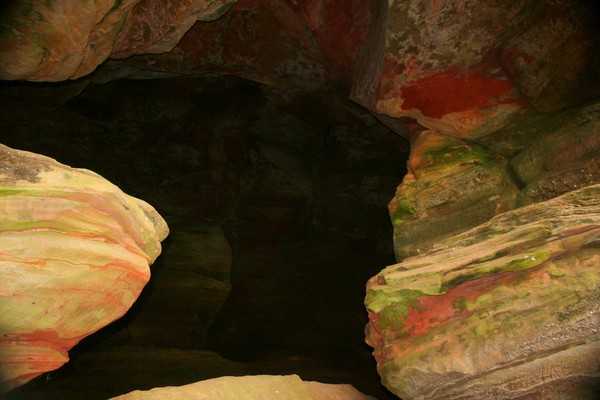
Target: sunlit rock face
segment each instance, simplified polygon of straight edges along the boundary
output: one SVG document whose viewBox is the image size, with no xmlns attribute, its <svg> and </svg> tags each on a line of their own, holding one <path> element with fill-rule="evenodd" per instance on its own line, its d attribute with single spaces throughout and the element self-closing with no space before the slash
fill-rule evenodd
<svg viewBox="0 0 600 400">
<path fill-rule="evenodd" d="M 68 360 L 68 351 L 82 339 L 125 314 L 150 278 L 149 266 L 161 252 L 161 242 L 168 234 L 167 224 L 152 207 L 143 201 L 127 195 L 112 184 L 91 171 L 71 168 L 46 157 L 0 146 L 0 255 L 0 364 L 2 391 L 14 388 L 44 372 L 58 368 Z"/>
<path fill-rule="evenodd" d="M 172 399 L 209 400 L 216 399 L 229 400 L 241 399 L 254 400 L 286 399 L 309 400 L 376 400 L 372 397 L 362 394 L 350 385 L 338 384 L 325 384 L 317 382 L 304 381 L 296 375 L 278 376 L 258 375 L 260 376 L 225 377 L 207 380 L 179 387 L 156 388 L 148 391 L 135 391 L 121 396 L 115 397 L 111 400 L 142 400 L 163 399 L 168 400 Z"/>
<path fill-rule="evenodd" d="M 403 399 L 456 399 L 573 398 L 596 399 L 600 374 L 597 357 L 600 353 L 600 272 L 597 267 L 600 260 L 600 186 L 590 186 L 548 201 L 534 204 L 504 213 L 473 229 L 436 243 L 435 247 L 423 255 L 413 257 L 386 268 L 368 282 L 366 303 L 370 316 L 366 339 L 374 348 L 380 374 L 385 385 Z"/>
</svg>

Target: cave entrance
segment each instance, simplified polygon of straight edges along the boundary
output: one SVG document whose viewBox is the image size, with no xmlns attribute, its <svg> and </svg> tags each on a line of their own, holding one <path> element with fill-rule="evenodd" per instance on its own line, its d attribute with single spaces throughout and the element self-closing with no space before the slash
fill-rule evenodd
<svg viewBox="0 0 600 400">
<path fill-rule="evenodd" d="M 348 100 L 349 88 L 335 83 L 307 83 L 302 89 L 280 89 L 233 77 L 209 75 L 166 79 L 113 81 L 105 84 L 88 84 L 78 95 L 59 105 L 81 82 L 46 85 L 6 83 L 2 90 L 17 90 L 24 85 L 26 113 L 7 113 L 2 123 L 3 144 L 49 156 L 65 164 L 96 171 L 129 194 L 144 199 L 158 210 L 172 229 L 161 256 L 152 267 L 152 279 L 127 315 L 83 341 L 70 352 L 71 361 L 60 370 L 49 372 L 17 390 L 14 395 L 28 398 L 101 399 L 138 389 L 185 384 L 224 375 L 271 374 L 298 374 L 302 379 L 331 383 L 350 383 L 364 393 L 380 398 L 395 398 L 380 387 L 375 364 L 364 341 L 363 328 L 367 320 L 363 304 L 365 282 L 384 266 L 393 263 L 392 228 L 386 208 L 405 172 L 408 144 L 364 109 Z"/>
</svg>

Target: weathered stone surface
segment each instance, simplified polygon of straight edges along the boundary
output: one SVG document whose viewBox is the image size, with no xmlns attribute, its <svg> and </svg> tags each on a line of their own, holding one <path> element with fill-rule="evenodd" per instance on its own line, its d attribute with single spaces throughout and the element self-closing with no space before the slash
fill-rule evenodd
<svg viewBox="0 0 600 400">
<path fill-rule="evenodd" d="M 473 136 L 501 128 L 532 105 L 546 111 L 583 102 L 575 94 L 582 84 L 574 76 L 584 76 L 587 83 L 584 99 L 589 99 L 598 94 L 600 87 L 598 72 L 598 32 L 593 28 L 591 6 L 577 1 L 506 2 L 494 0 L 480 1 L 467 0 L 447 2 L 412 0 L 382 4 L 369 37 L 364 43 L 360 72 L 354 82 L 353 98 L 375 112 L 395 117 L 411 117 L 428 128 L 459 137 Z M 574 63 L 565 63 L 565 53 L 574 56 Z"/>
<path fill-rule="evenodd" d="M 376 1 L 305 0 L 301 1 L 243 0 L 234 5 L 235 0 L 189 0 L 183 1 L 131 0 L 120 2 L 105 0 L 100 2 L 78 3 L 64 8 L 62 0 L 51 6 L 32 0 L 9 6 L 0 22 L 5 28 L 0 36 L 4 51 L 0 54 L 0 78 L 36 81 L 58 81 L 85 76 L 106 60 L 113 59 L 98 79 L 105 80 L 128 75 L 157 76 L 161 74 L 210 72 L 231 73 L 253 80 L 283 86 L 290 79 L 344 80 L 350 84 L 353 77 L 357 51 L 367 35 Z M 116 60 L 136 56 L 130 60 Z"/>
<path fill-rule="evenodd" d="M 117 400 L 181 399 L 200 400 L 211 400 L 216 398 L 226 400 L 242 399 L 253 400 L 285 399 L 294 400 L 374 400 L 374 398 L 361 393 L 349 385 L 342 385 L 324 384 L 316 382 L 304 382 L 296 375 L 278 376 L 258 375 L 260 376 L 224 377 L 203 381 L 180 387 L 156 388 L 146 392 L 136 391 L 112 399 Z"/>
<path fill-rule="evenodd" d="M 133 7 L 131 15 L 126 20 L 126 24 L 123 26 L 111 55 L 115 58 L 124 58 L 141 53 L 149 54 L 170 52 L 183 36 L 196 21 L 212 21 L 222 16 L 238 0 L 195 0 L 175 1 L 153 0 L 141 0 Z"/>
<path fill-rule="evenodd" d="M 372 22 L 372 14 L 378 2 L 377 0 L 303 0 L 290 2 L 306 19 L 317 43 L 327 63 L 347 82 L 352 82 L 357 53 L 367 35 Z"/>
<path fill-rule="evenodd" d="M 29 0 L 9 3 L 3 11 L 0 21 L 2 28 L 0 35 L 0 79 L 26 79 L 32 81 L 59 81 L 82 76 L 94 70 L 96 66 L 110 55 L 114 43 L 120 32 L 121 26 L 133 7 L 140 0 L 129 0 L 123 1 L 107 0 L 71 3 L 63 1 L 45 2 Z"/>
<path fill-rule="evenodd" d="M 367 340 L 374 348 L 380 374 L 385 385 L 403 399 L 495 399 L 534 398 L 553 399 L 565 396 L 584 399 L 597 398 L 600 349 L 600 271 L 597 266 L 600 261 L 600 186 L 591 186 L 548 201 L 531 205 L 501 214 L 476 228 L 439 242 L 427 253 L 388 267 L 368 282 L 365 303 L 370 314 L 370 322 L 367 328 Z"/>
<path fill-rule="evenodd" d="M 546 200 L 576 189 L 600 183 L 600 103 L 596 101 L 580 107 L 574 107 L 550 113 L 546 113 L 525 119 L 518 124 L 480 138 L 479 142 L 484 146 L 508 159 L 513 178 L 522 189 L 517 200 L 518 206 Z"/>
<path fill-rule="evenodd" d="M 0 35 L 0 79 L 12 80 L 21 79 L 32 81 L 59 81 L 82 77 L 93 71 L 114 52 L 116 56 L 122 57 L 142 51 L 154 53 L 168 51 L 173 48 L 193 23 L 198 19 L 211 20 L 220 16 L 233 4 L 234 0 L 194 0 L 169 2 L 148 0 L 127 0 L 123 1 L 107 0 L 73 3 L 61 0 L 47 3 L 35 0 L 11 2 L 3 8 L 0 21 L 1 30 Z"/>
<path fill-rule="evenodd" d="M 295 79 L 325 81 L 334 77 L 335 73 L 326 63 L 324 58 L 312 35 L 311 29 L 304 17 L 300 14 L 285 1 L 263 1 L 242 1 L 220 18 L 212 23 L 195 23 L 173 50 L 166 54 L 158 55 L 143 55 L 132 57 L 126 60 L 112 60 L 106 66 L 105 74 L 117 76 L 125 74 L 145 74 L 147 70 L 183 74 L 212 72 L 236 75 L 247 79 L 280 87 L 295 87 L 300 83 Z"/>
<path fill-rule="evenodd" d="M 145 202 L 127 195 L 114 185 L 91 171 L 71 168 L 46 157 L 16 150 L 0 145 L 0 255 L 0 359 L 2 391 L 18 386 L 44 372 L 58 367 L 68 360 L 67 352 L 83 338 L 122 316 L 137 298 L 150 276 L 149 266 L 161 252 L 160 242 L 168 235 L 168 227 L 159 214 Z"/>
<path fill-rule="evenodd" d="M 458 233 L 487 221 L 495 215 L 513 208 L 519 192 L 507 169 L 507 162 L 504 158 L 477 144 L 430 131 L 422 131 L 413 142 L 408 163 L 408 172 L 388 206 L 394 229 L 394 249 L 398 260 L 426 252 L 439 240 Z"/>
</svg>

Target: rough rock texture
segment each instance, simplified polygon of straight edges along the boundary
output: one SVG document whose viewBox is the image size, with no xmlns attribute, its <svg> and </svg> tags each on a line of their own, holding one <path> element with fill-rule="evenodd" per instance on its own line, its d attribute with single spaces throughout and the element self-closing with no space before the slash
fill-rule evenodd
<svg viewBox="0 0 600 400">
<path fill-rule="evenodd" d="M 519 192 L 509 173 L 506 159 L 475 143 L 462 140 L 431 131 L 422 131 L 413 142 L 408 163 L 409 171 L 403 180 L 389 206 L 390 213 L 394 227 L 394 240 L 396 256 L 398 260 L 426 251 L 441 239 L 462 232 L 466 227 L 475 226 L 488 220 L 496 214 L 513 208 Z"/>
<path fill-rule="evenodd" d="M 416 255 L 429 249 L 439 240 L 478 225 L 503 212 L 525 205 L 550 199 L 570 191 L 600 182 L 600 141 L 598 133 L 600 126 L 600 102 L 591 102 L 586 105 L 530 116 L 501 130 L 487 133 L 476 140 L 454 138 L 434 131 L 424 130 L 413 135 L 407 173 L 389 205 L 390 216 L 394 227 L 394 244 L 397 260 Z"/>
<path fill-rule="evenodd" d="M 354 62 L 360 44 L 364 41 L 371 22 L 371 11 L 374 1 L 353 1 L 321 0 L 303 1 L 241 0 L 221 18 L 213 23 L 196 23 L 172 51 L 161 55 L 144 54 L 125 60 L 110 60 L 96 79 L 108 80 L 121 76 L 148 76 L 149 70 L 156 74 L 191 73 L 210 72 L 227 73 L 276 86 L 288 88 L 304 84 L 297 79 L 324 81 L 333 79 L 351 82 L 354 74 Z"/>
<path fill-rule="evenodd" d="M 557 398 L 563 394 L 585 399 L 593 383 L 599 381 L 598 358 L 600 351 L 600 272 L 597 267 L 600 260 L 600 186 L 591 186 L 554 199 L 507 212 L 474 229 L 439 242 L 431 251 L 388 267 L 369 281 L 365 303 L 370 313 L 367 340 L 374 347 L 380 373 L 387 387 L 404 399 L 432 398 L 441 399 L 472 399 Z"/>
<path fill-rule="evenodd" d="M 489 219 L 497 215 L 489 224 L 496 226 L 506 223 L 506 230 L 511 229 L 510 215 L 518 215 L 516 224 L 523 224 L 525 210 L 540 210 L 533 221 L 539 225 L 533 231 L 542 234 L 545 219 L 561 213 L 551 210 L 548 203 L 541 203 L 581 188 L 600 183 L 598 168 L 600 153 L 598 130 L 600 110 L 598 101 L 584 105 L 527 117 L 498 131 L 492 131 L 474 140 L 458 139 L 428 130 L 414 132 L 408 172 L 389 205 L 394 231 L 394 248 L 399 265 L 393 268 L 411 270 L 416 265 L 425 268 L 479 268 L 472 258 L 481 259 L 478 248 L 487 248 L 491 261 L 495 252 L 489 240 L 462 249 L 461 238 L 478 237 Z M 517 368 L 523 353 L 512 349 L 512 331 L 489 334 L 485 318 L 478 322 L 473 334 L 485 333 L 487 342 L 483 344 L 467 331 L 482 312 L 461 314 L 462 302 L 486 297 L 486 292 L 508 285 L 501 280 L 511 278 L 502 272 L 497 277 L 481 278 L 480 288 L 466 283 L 450 288 L 443 287 L 443 281 L 415 281 L 405 287 L 410 313 L 402 306 L 387 308 L 387 323 L 394 326 L 387 331 L 407 329 L 405 321 L 415 325 L 415 337 L 390 339 L 385 347 L 371 336 L 369 340 L 376 344 L 382 378 L 388 387 L 407 398 L 454 398 L 461 389 L 474 398 L 517 398 L 556 398 L 578 386 L 578 398 L 591 399 L 598 397 L 593 388 L 600 379 L 594 375 L 571 379 L 569 374 L 587 375 L 586 366 L 597 365 L 598 349 L 581 347 L 569 354 L 558 347 L 553 351 L 531 344 L 527 363 Z M 496 305 L 506 304 L 526 314 L 519 323 L 520 335 L 531 340 L 548 337 L 549 343 L 558 343 L 573 330 L 562 309 L 557 310 L 550 305 L 566 301 L 555 299 L 556 287 L 537 283 L 549 277 L 580 296 L 593 299 L 594 294 L 580 294 L 582 284 L 588 291 L 594 288 L 589 276 L 584 274 L 568 282 L 561 281 L 549 271 L 545 275 L 531 275 L 534 283 L 526 283 L 548 299 L 534 301 L 533 294 L 527 293 L 527 307 L 520 303 L 521 294 L 509 279 L 507 297 L 490 297 L 492 311 Z M 597 264 L 595 250 L 588 248 L 579 254 L 564 255 L 552 263 L 576 272 L 582 264 L 593 270 Z M 485 234 L 509 249 L 515 245 L 514 239 L 491 231 Z M 450 385 L 459 388 L 454 392 L 440 387 L 436 373 L 446 375 Z M 485 358 L 499 368 L 497 374 L 482 375 L 491 365 L 476 364 L 480 358 Z M 428 376 L 420 365 L 425 362 L 445 369 Z M 590 218 L 574 213 L 581 226 L 594 222 L 597 217 L 592 209 Z M 429 300 L 414 299 L 419 289 L 429 294 Z M 444 319 L 448 322 L 429 331 L 429 325 Z M 442 285 L 440 292 L 433 293 L 429 283 Z M 585 329 L 598 330 L 596 319 Z M 509 323 L 513 323 L 509 313 L 499 313 Z M 464 329 L 454 326 L 467 316 Z M 586 312 L 596 313 L 597 306 L 590 304 Z M 591 192 L 590 201 L 597 201 L 597 192 Z M 453 378 L 450 371 L 468 374 Z M 371 325 L 376 326 L 382 320 L 377 316 Z M 522 251 L 531 252 L 530 246 L 522 245 Z M 460 352 L 452 351 L 453 346 L 463 346 Z M 444 361 L 443 354 L 450 354 L 453 359 Z M 495 358 L 493 349 L 503 349 Z M 532 381 L 519 387 L 515 382 Z M 536 204 L 533 209 L 519 207 Z M 429 340 L 432 346 L 421 345 Z M 504 262 L 510 269 L 510 259 Z M 438 342 L 442 337 L 449 343 Z M 548 308 L 543 312 L 535 307 Z"/>
<path fill-rule="evenodd" d="M 528 110 L 528 105 L 544 111 L 582 103 L 598 95 L 600 87 L 598 76 L 598 32 L 595 26 L 592 2 L 565 1 L 511 2 L 492 0 L 481 1 L 469 0 L 446 2 L 422 0 L 381 3 L 371 34 L 364 45 L 358 74 L 354 82 L 353 98 L 375 112 L 395 117 L 412 117 L 426 127 L 458 137 L 472 136 L 496 130 Z"/>
<path fill-rule="evenodd" d="M 122 57 L 142 51 L 154 53 L 171 50 L 193 23 L 199 19 L 207 21 L 220 17 L 232 4 L 234 0 L 194 0 L 171 2 L 148 0 L 127 0 L 123 1 L 107 0 L 74 3 L 63 0 L 48 2 L 27 0 L 4 4 L 0 18 L 0 79 L 26 79 L 30 81 L 59 81 L 79 78 L 92 72 L 114 52 L 117 57 Z"/>
<path fill-rule="evenodd" d="M 117 400 L 136 400 L 169 399 L 211 400 L 216 398 L 226 400 L 246 399 L 251 400 L 287 399 L 292 400 L 374 400 L 374 398 L 361 393 L 349 385 L 340 385 L 324 384 L 316 382 L 304 382 L 297 375 L 281 376 L 262 376 L 224 377 L 203 381 L 180 387 L 157 388 L 145 392 L 135 391 L 112 399 Z"/>
<path fill-rule="evenodd" d="M 286 85 L 285 80 L 293 78 L 327 80 L 334 78 L 352 82 L 355 57 L 369 30 L 375 0 L 363 1 L 316 0 L 300 1 L 243 0 L 227 13 L 236 0 L 192 0 L 184 1 L 130 0 L 122 2 L 106 1 L 81 4 L 71 7 L 61 0 L 51 6 L 30 0 L 10 5 L 3 13 L 0 22 L 5 28 L 0 36 L 3 50 L 0 56 L 0 79 L 26 79 L 32 81 L 58 81 L 86 76 L 107 59 L 123 59 L 140 54 L 146 55 L 123 61 L 113 61 L 102 75 L 102 80 L 135 73 L 165 74 L 215 71 L 234 74 L 258 81 Z M 168 53 L 162 57 L 150 55 Z M 204 21 L 218 20 L 211 24 Z"/>
<path fill-rule="evenodd" d="M 119 38 L 112 50 L 111 56 L 117 58 L 125 58 L 135 54 L 144 53 L 164 53 L 171 50 L 196 21 L 210 21 L 220 18 L 237 0 L 195 0 L 175 1 L 153 0 L 141 0 L 136 3 L 132 10 L 131 15 L 125 15 L 126 21 L 119 34 Z"/>
<path fill-rule="evenodd" d="M 72 85 L 56 85 L 57 98 L 47 101 L 44 92 L 29 106 L 4 115 L 2 121 L 12 121 L 4 132 L 18 132 L 30 146 L 97 164 L 123 182 L 136 181 L 131 187 L 165 209 L 179 229 L 168 257 L 134 313 L 116 327 L 103 344 L 146 344 L 160 346 L 207 346 L 229 357 L 246 357 L 253 367 L 280 364 L 296 358 L 297 352 L 338 353 L 354 340 L 355 324 L 333 310 L 346 310 L 362 290 L 349 287 L 387 254 L 387 227 L 378 211 L 404 171 L 403 159 L 381 149 L 382 144 L 398 150 L 397 144 L 373 125 L 373 117 L 357 112 L 324 89 L 323 80 L 347 85 L 341 91 L 375 114 L 376 118 L 412 142 L 409 169 L 390 204 L 397 261 L 436 250 L 449 239 L 508 211 L 600 182 L 597 97 L 600 93 L 600 38 L 597 2 L 574 0 L 513 1 L 487 0 L 433 1 L 241 0 L 228 10 L 232 2 L 190 2 L 118 1 L 112 9 L 101 2 L 66 8 L 48 6 L 67 2 L 27 2 L 8 10 L 2 26 L 0 70 L 6 79 L 59 80 L 82 75 L 109 57 L 96 73 Z M 56 109 L 89 82 L 106 83 L 119 78 L 175 78 L 153 86 L 180 95 L 181 99 L 159 96 L 150 84 L 116 83 L 123 92 L 115 95 L 111 86 L 91 85 L 89 91 L 47 118 L 15 124 L 39 111 Z M 198 91 L 194 78 L 200 73 L 230 74 L 272 86 L 260 88 L 219 80 Z M 216 267 L 192 261 L 178 264 L 177 255 L 197 261 L 194 247 L 217 240 Z M 557 394 L 562 391 L 555 371 L 571 369 L 568 357 L 550 368 Z M 223 305 L 229 289 L 228 247 L 232 253 L 232 292 Z M 72 35 L 63 35 L 65 21 L 77 16 Z M 541 385 L 538 393 L 529 392 L 524 396 L 552 395 L 551 385 Z M 482 392 L 494 387 L 494 374 L 482 380 Z M 392 368 L 386 368 L 385 382 L 397 382 Z M 162 322 L 178 328 L 157 334 Z M 194 23 L 200 12 L 207 20 L 223 15 L 215 21 Z M 127 160 L 127 169 L 104 160 Z M 144 310 L 144 306 L 161 309 L 160 316 Z M 197 305 L 195 292 L 209 301 Z M 135 179 L 120 171 L 135 170 Z M 510 341 L 499 337 L 495 347 Z"/>
<path fill-rule="evenodd" d="M 47 157 L 11 149 L 2 145 L 0 149 L 0 250 L 0 364 L 2 391 L 21 385 L 46 371 L 58 368 L 68 360 L 68 351 L 82 339 L 125 314 L 150 278 L 149 266 L 161 252 L 160 242 L 168 235 L 168 227 L 159 214 L 148 204 L 125 194 L 115 186 L 91 171 L 70 168 Z"/>
</svg>

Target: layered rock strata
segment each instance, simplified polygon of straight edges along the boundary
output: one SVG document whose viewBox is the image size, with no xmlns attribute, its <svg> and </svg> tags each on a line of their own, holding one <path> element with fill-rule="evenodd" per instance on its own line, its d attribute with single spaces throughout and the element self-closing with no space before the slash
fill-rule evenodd
<svg viewBox="0 0 600 400">
<path fill-rule="evenodd" d="M 475 228 L 438 242 L 427 252 L 386 268 L 368 281 L 366 303 L 370 316 L 366 340 L 373 346 L 383 384 L 403 399 L 472 399 L 557 398 L 562 395 L 591 399 L 600 377 L 598 362 L 600 355 L 600 273 L 597 267 L 600 260 L 600 186 L 596 185 L 567 193 L 560 197 L 506 212 Z"/>
<path fill-rule="evenodd" d="M 82 339 L 125 314 L 150 278 L 150 266 L 161 252 L 161 241 L 168 235 L 168 226 L 153 207 L 143 201 L 125 194 L 117 187 L 91 171 L 71 168 L 46 157 L 13 149 L 0 145 L 0 375 L 3 391 L 19 386 L 44 372 L 58 368 L 68 360 L 68 351 Z"/>
</svg>

